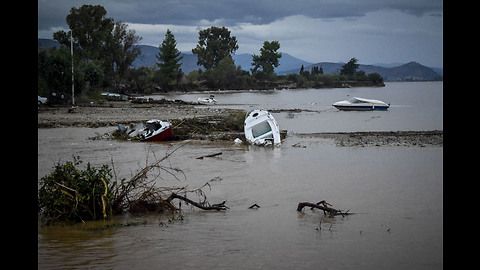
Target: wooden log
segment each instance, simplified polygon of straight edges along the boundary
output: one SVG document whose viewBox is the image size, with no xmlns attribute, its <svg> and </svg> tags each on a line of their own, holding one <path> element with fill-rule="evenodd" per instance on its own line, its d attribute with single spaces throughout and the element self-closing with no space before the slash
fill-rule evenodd
<svg viewBox="0 0 480 270">
<path fill-rule="evenodd" d="M 213 157 L 224 154 L 221 152 L 217 152 L 219 153 L 216 153 L 208 155 L 198 157 L 195 159 L 202 159 L 206 157 Z"/>
</svg>

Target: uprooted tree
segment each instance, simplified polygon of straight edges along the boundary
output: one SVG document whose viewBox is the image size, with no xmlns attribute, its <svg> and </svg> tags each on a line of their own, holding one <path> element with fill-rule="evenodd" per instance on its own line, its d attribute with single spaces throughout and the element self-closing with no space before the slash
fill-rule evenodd
<svg viewBox="0 0 480 270">
<path fill-rule="evenodd" d="M 203 189 L 215 181 L 220 181 L 219 176 L 208 181 L 201 187 L 190 190 L 185 187 L 156 187 L 157 179 L 162 177 L 160 173 L 164 172 L 178 179 L 181 175 L 185 176 L 182 170 L 160 164 L 185 144 L 183 144 L 150 165 L 147 158 L 146 166 L 138 171 L 130 180 L 122 179 L 118 181 L 112 160 L 112 170 L 108 165 L 104 165 L 100 168 L 95 168 L 88 163 L 84 170 L 77 168 L 82 162 L 78 157 L 74 157 L 74 162 L 68 161 L 63 164 L 58 163 L 50 174 L 41 178 L 40 183 L 41 187 L 38 192 L 38 209 L 41 214 L 42 221 L 47 224 L 58 221 L 67 222 L 77 222 L 89 220 L 104 220 L 126 212 L 134 213 L 149 212 L 173 212 L 181 210 L 173 204 L 173 199 L 177 199 L 204 210 L 227 210 L 226 201 L 219 204 L 209 204 Z M 198 202 L 187 198 L 187 194 L 193 193 L 198 198 Z"/>
</svg>

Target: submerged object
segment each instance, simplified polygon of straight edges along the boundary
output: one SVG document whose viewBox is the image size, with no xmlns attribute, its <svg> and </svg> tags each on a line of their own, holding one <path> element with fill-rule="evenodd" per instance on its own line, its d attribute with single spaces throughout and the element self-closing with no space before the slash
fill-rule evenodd
<svg viewBox="0 0 480 270">
<path fill-rule="evenodd" d="M 353 98 L 346 100 L 333 103 L 332 106 L 333 106 L 340 110 L 352 110 L 361 111 L 382 110 L 386 110 L 389 108 L 390 104 L 388 104 L 382 101 L 378 100 L 361 98 L 357 97 L 353 97 Z"/>
<path fill-rule="evenodd" d="M 119 131 L 126 133 L 130 138 L 137 138 L 143 141 L 162 141 L 167 139 L 173 136 L 173 131 L 171 123 L 155 119 L 151 119 L 146 122 L 146 124 L 140 124 L 126 128 L 122 125 L 118 126 Z"/>
<path fill-rule="evenodd" d="M 264 110 L 252 110 L 247 116 L 245 120 L 244 127 L 244 131 L 246 139 L 249 143 L 260 145 L 280 145 L 281 142 L 279 126 L 274 118 L 268 111 Z"/>
</svg>

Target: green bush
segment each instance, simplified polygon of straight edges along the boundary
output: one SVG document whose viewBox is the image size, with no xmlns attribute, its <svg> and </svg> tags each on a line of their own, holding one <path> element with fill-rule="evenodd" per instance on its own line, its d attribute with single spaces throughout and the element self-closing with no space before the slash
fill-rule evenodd
<svg viewBox="0 0 480 270">
<path fill-rule="evenodd" d="M 71 221 L 76 222 L 81 221 L 106 219 L 112 217 L 112 204 L 113 200 L 112 185 L 109 186 L 112 178 L 111 171 L 107 164 L 98 169 L 93 167 L 88 162 L 85 169 L 82 170 L 77 167 L 83 162 L 78 158 L 74 158 L 73 162 L 68 161 L 63 164 L 58 163 L 50 174 L 41 178 L 40 182 L 41 186 L 38 192 L 38 203 L 39 209 L 42 213 L 42 220 L 47 223 L 58 221 Z"/>
</svg>

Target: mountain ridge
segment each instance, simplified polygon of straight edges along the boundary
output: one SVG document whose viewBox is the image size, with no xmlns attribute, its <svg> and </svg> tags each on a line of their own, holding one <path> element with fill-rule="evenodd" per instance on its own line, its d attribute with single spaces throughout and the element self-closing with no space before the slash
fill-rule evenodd
<svg viewBox="0 0 480 270">
<path fill-rule="evenodd" d="M 383 77 L 385 81 L 420 81 L 443 80 L 443 68 L 441 69 L 442 75 L 441 75 L 432 68 L 422 65 L 414 60 L 405 64 L 393 67 L 386 67 L 371 65 L 359 64 L 357 71 L 363 70 L 365 74 L 378 73 Z M 310 71 L 314 67 L 322 67 L 325 74 L 339 74 L 344 63 L 320 62 L 308 66 L 304 66 L 304 71 Z M 296 73 L 300 73 L 300 68 L 296 68 L 288 71 L 280 72 L 279 75 L 285 74 Z"/>
<path fill-rule="evenodd" d="M 400 64 L 397 66 L 391 66 L 397 64 L 385 64 L 385 66 L 371 65 L 360 64 L 358 70 L 363 70 L 366 74 L 373 73 L 379 73 L 383 77 L 385 81 L 412 81 L 439 80 L 443 79 L 443 68 L 433 68 L 422 65 L 414 61 L 404 64 Z M 339 74 L 341 68 L 345 63 L 322 62 L 314 63 L 297 58 L 287 53 L 282 53 L 282 57 L 279 59 L 280 65 L 274 71 L 279 75 L 284 75 L 292 73 L 298 74 L 302 65 L 305 71 L 311 71 L 312 67 L 322 67 L 325 74 Z M 156 55 L 159 51 L 158 47 L 147 45 L 137 45 L 142 52 L 133 63 L 132 67 L 137 68 L 144 66 L 151 67 L 155 65 L 157 60 Z M 183 59 L 181 59 L 182 66 L 181 67 L 185 75 L 192 71 L 203 67 L 197 65 L 197 56 L 189 52 L 182 52 Z M 247 71 L 250 71 L 252 60 L 252 54 L 236 54 L 232 56 L 236 65 Z M 42 39 L 38 38 L 38 51 L 61 46 L 57 41 L 49 39 Z"/>
</svg>

